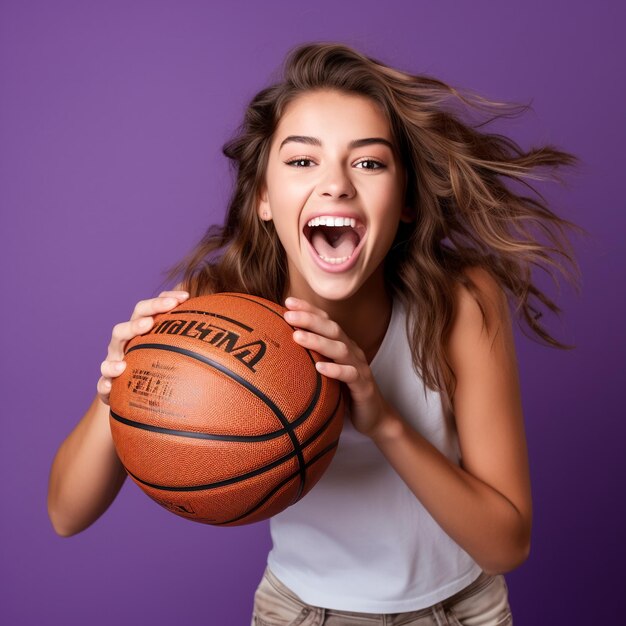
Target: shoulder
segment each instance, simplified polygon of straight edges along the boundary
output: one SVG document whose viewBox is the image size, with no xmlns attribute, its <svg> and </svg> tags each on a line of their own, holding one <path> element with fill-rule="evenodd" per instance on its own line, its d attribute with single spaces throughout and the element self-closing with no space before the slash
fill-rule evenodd
<svg viewBox="0 0 626 626">
<path fill-rule="evenodd" d="M 515 344 L 505 294 L 497 281 L 487 270 L 472 268 L 466 272 L 478 292 L 479 304 L 468 288 L 463 285 L 456 289 L 456 309 L 447 343 L 445 347 L 447 358 L 456 380 L 452 401 L 465 467 L 476 476 L 485 479 L 485 469 L 482 459 L 493 457 L 489 449 L 512 450 L 522 431 L 522 409 Z"/>
<path fill-rule="evenodd" d="M 489 270 L 479 266 L 472 266 L 464 269 L 463 274 L 468 284 L 458 281 L 454 287 L 454 298 L 451 328 L 446 341 L 447 352 L 456 351 L 465 340 L 473 339 L 475 341 L 480 337 L 494 339 L 502 328 L 511 325 L 509 306 L 505 291 L 496 278 Z"/>
<path fill-rule="evenodd" d="M 474 266 L 466 268 L 463 272 L 468 281 L 468 285 L 458 282 L 454 289 L 454 308 L 449 332 L 444 343 L 446 357 L 460 387 L 455 394 L 457 401 L 461 401 L 464 390 L 471 394 L 472 385 L 477 384 L 476 378 L 481 375 L 487 375 L 491 380 L 494 373 L 503 368 L 512 376 L 515 369 L 515 348 L 509 306 L 505 291 L 493 274 L 485 268 Z M 472 383 L 464 386 L 463 381 Z"/>
<path fill-rule="evenodd" d="M 502 288 L 493 274 L 487 268 L 480 266 L 468 266 L 463 269 L 464 276 L 470 280 L 480 289 L 490 296 L 498 296 L 503 292 Z"/>
</svg>

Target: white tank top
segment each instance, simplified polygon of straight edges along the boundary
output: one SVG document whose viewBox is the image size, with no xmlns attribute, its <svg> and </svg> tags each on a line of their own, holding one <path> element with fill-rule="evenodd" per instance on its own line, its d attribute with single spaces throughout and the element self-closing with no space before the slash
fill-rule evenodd
<svg viewBox="0 0 626 626">
<path fill-rule="evenodd" d="M 371 439 L 355 430 L 347 413 L 334 458 L 321 479 L 303 499 L 270 519 L 270 529 L 273 545 L 266 560 L 269 569 L 305 602 L 312 605 L 337 610 L 379 613 L 394 613 L 418 610 L 432 605 L 456 593 L 477 579 L 483 569 L 436 522 L 395 471 Z M 459 466 L 460 452 L 452 415 L 444 413 L 440 394 L 425 387 L 413 368 L 409 343 L 405 328 L 406 312 L 400 301 L 394 300 L 390 322 L 384 338 L 370 366 L 382 394 L 415 429 L 453 462 Z"/>
</svg>

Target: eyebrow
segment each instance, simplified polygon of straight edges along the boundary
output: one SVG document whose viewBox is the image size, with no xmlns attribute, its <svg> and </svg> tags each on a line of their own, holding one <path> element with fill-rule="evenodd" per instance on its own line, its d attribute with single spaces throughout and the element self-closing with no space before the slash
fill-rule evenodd
<svg viewBox="0 0 626 626">
<path fill-rule="evenodd" d="M 349 149 L 352 149 L 373 144 L 382 144 L 388 146 L 393 151 L 395 151 L 393 144 L 389 141 L 383 138 L 377 137 L 367 138 L 352 140 L 348 145 Z M 279 151 L 286 144 L 291 142 L 308 144 L 309 145 L 322 146 L 321 140 L 315 137 L 295 135 L 292 135 L 285 138 L 281 143 L 279 147 Z"/>
</svg>

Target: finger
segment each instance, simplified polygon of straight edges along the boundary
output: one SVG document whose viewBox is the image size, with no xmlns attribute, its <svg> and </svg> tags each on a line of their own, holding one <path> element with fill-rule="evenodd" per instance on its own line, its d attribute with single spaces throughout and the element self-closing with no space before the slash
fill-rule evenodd
<svg viewBox="0 0 626 626">
<path fill-rule="evenodd" d="M 324 310 L 314 306 L 310 303 L 308 301 L 292 297 L 288 297 L 285 301 L 285 306 L 289 309 L 301 311 L 307 311 L 315 313 L 319 315 L 325 319 L 329 319 L 329 315 Z"/>
<path fill-rule="evenodd" d="M 323 318 L 317 313 L 306 311 L 286 311 L 283 318 L 289 323 L 299 328 L 303 328 L 316 333 L 333 339 L 346 341 L 348 338 L 340 327 L 338 323 L 328 318 Z"/>
<path fill-rule="evenodd" d="M 122 374 L 126 367 L 126 362 L 122 360 L 123 361 L 116 361 L 106 360 L 101 363 L 101 368 L 100 368 L 102 376 L 106 378 L 113 378 L 117 377 Z"/>
<path fill-rule="evenodd" d="M 97 392 L 101 399 L 105 404 L 109 404 L 109 398 L 112 385 L 110 379 L 105 377 L 101 377 L 98 381 L 97 386 Z"/>
<path fill-rule="evenodd" d="M 344 364 L 356 362 L 356 357 L 349 347 L 344 341 L 331 339 L 318 334 L 299 329 L 293 333 L 294 341 L 306 348 L 314 350 L 324 356 L 336 362 Z"/>
<path fill-rule="evenodd" d="M 150 316 L 170 310 L 186 299 L 186 297 L 179 298 L 172 296 L 167 296 L 163 297 L 158 297 L 139 301 L 136 305 L 131 316 L 131 320 L 137 319 L 137 318 Z"/>
<path fill-rule="evenodd" d="M 112 332 L 112 337 L 108 349 L 107 360 L 114 361 L 120 361 L 123 359 L 125 346 L 128 341 L 138 335 L 145 333 L 151 328 L 154 323 L 154 319 L 150 317 L 143 317 L 143 318 L 132 320 L 128 322 L 119 323 L 115 325 Z"/>
<path fill-rule="evenodd" d="M 357 382 L 360 378 L 358 370 L 354 365 L 345 365 L 337 363 L 325 362 L 316 362 L 316 368 L 321 374 L 341 381 L 349 385 Z"/>
</svg>

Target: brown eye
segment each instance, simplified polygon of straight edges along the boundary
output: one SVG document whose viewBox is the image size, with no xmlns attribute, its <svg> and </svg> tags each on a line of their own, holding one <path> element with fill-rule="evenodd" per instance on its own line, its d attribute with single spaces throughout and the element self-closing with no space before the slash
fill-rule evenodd
<svg viewBox="0 0 626 626">
<path fill-rule="evenodd" d="M 294 165 L 297 163 L 304 163 L 302 162 L 310 163 L 312 159 L 304 158 L 298 158 L 286 162 L 287 165 L 291 165 L 298 168 L 301 167 L 300 165 Z M 308 166 L 301 166 L 303 167 L 307 167 Z"/>
<path fill-rule="evenodd" d="M 371 170 L 384 168 L 385 166 L 384 164 L 378 161 L 371 159 L 367 159 L 357 163 L 356 165 L 359 165 L 365 163 L 373 164 L 377 167 L 366 167 L 360 169 L 369 169 Z"/>
</svg>

